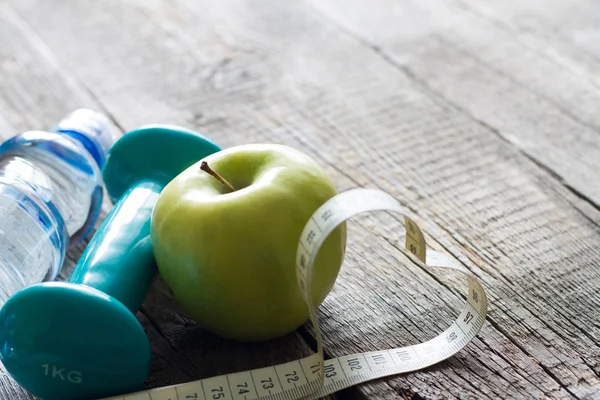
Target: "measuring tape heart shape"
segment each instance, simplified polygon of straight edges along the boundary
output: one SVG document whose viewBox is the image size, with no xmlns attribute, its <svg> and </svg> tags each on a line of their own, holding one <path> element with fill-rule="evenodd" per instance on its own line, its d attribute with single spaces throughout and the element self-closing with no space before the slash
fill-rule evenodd
<svg viewBox="0 0 600 400">
<path fill-rule="evenodd" d="M 352 386 L 378 378 L 415 371 L 434 365 L 454 355 L 468 344 L 477 334 L 483 325 L 487 311 L 487 296 L 482 286 L 474 275 L 443 254 L 427 249 L 424 237 L 418 225 L 404 214 L 403 208 L 391 195 L 378 190 L 359 188 L 340 193 L 323 204 L 313 215 L 303 230 L 297 251 L 296 264 L 297 279 L 309 311 L 317 342 L 317 352 L 305 358 L 269 367 L 213 377 L 201 380 L 114 397 L 104 400 L 249 400 L 253 399 L 274 400 L 316 399 Z M 416 345 L 386 350 L 354 354 L 324 361 L 322 338 L 314 305 L 310 300 L 313 265 L 321 246 L 330 233 L 343 222 L 358 214 L 370 211 L 392 211 L 404 216 L 406 231 L 405 247 L 414 255 L 418 264 L 424 268 L 450 269 L 461 273 L 466 276 L 468 284 L 467 300 L 460 314 L 450 327 L 433 339 Z"/>
</svg>

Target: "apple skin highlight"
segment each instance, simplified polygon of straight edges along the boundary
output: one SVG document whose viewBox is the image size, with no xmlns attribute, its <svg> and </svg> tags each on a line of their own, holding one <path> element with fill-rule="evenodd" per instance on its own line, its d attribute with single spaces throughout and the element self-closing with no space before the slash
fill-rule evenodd
<svg viewBox="0 0 600 400">
<path fill-rule="evenodd" d="M 326 201 L 337 194 L 334 184 L 317 162 L 306 154 L 287 146 L 272 144 L 254 144 L 233 147 L 210 155 L 187 169 L 170 182 L 161 193 L 152 213 L 151 234 L 155 257 L 162 278 L 172 291 L 175 299 L 188 315 L 204 328 L 218 335 L 240 341 L 263 341 L 283 336 L 295 330 L 307 320 L 308 312 L 296 280 L 295 260 L 298 243 L 302 230 L 314 212 Z M 315 261 L 312 284 L 313 303 L 317 306 L 325 299 L 336 281 L 344 257 L 346 242 L 346 227 L 344 222 L 334 230 L 324 243 Z M 202 160 L 235 188 L 233 192 L 215 177 L 200 169 Z"/>
</svg>

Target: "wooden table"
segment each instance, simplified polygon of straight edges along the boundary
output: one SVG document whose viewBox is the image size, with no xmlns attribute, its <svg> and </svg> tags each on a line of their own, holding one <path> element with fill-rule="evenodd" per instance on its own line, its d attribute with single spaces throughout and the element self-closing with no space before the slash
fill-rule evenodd
<svg viewBox="0 0 600 400">
<path fill-rule="evenodd" d="M 426 232 L 430 245 L 449 254 L 482 279 L 491 300 L 489 318 L 477 339 L 456 356 L 432 368 L 355 387 L 337 394 L 335 398 L 438 399 L 463 398 L 557 398 L 600 399 L 600 25 L 600 6 L 596 1 L 496 0 L 306 0 L 301 2 L 266 0 L 0 0 L 0 128 L 4 139 L 22 130 L 48 128 L 69 110 L 84 106 L 107 112 L 123 132 L 148 123 L 171 123 L 198 129 L 225 147 L 252 142 L 276 142 L 296 147 L 315 157 L 327 169 L 341 191 L 355 187 L 379 188 L 397 197 Z M 328 357 L 405 345 L 433 337 L 452 321 L 463 296 L 463 281 L 441 281 L 406 260 L 398 250 L 400 223 L 386 214 L 370 214 L 350 222 L 347 258 L 335 287 L 320 309 Z M 157 280 L 138 315 L 154 346 L 149 388 L 282 362 L 309 353 L 314 339 L 307 328 L 276 341 L 252 345 L 229 342 L 203 331 L 178 309 L 164 284 Z M 4 374 L 0 379 L 0 398 L 13 400 L 31 398 Z M 63 276 L 67 276 L 82 247 L 71 252 Z"/>
</svg>

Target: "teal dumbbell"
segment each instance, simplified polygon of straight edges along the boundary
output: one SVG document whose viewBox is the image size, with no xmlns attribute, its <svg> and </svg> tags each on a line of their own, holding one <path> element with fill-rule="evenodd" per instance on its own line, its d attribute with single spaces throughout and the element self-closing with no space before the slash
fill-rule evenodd
<svg viewBox="0 0 600 400">
<path fill-rule="evenodd" d="M 103 172 L 107 192 L 115 205 L 94 235 L 67 282 L 47 282 L 24 289 L 12 296 L 0 311 L 0 356 L 6 369 L 17 382 L 34 395 L 50 400 L 95 399 L 139 390 L 143 385 L 149 371 L 151 352 L 147 336 L 134 314 L 140 306 L 157 272 L 150 239 L 150 218 L 155 203 L 163 187 L 178 174 L 202 158 L 220 150 L 219 146 L 195 132 L 176 127 L 152 125 L 127 133 L 117 141 L 110 151 Z"/>
</svg>

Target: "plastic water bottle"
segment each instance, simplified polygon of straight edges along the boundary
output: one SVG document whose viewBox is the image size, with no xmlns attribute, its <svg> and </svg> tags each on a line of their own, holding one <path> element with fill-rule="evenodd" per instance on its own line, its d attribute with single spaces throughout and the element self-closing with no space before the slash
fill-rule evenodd
<svg viewBox="0 0 600 400">
<path fill-rule="evenodd" d="M 100 212 L 103 196 L 103 188 L 101 171 L 109 150 L 116 138 L 114 127 L 104 115 L 87 109 L 79 109 L 68 115 L 49 131 L 29 131 L 13 137 L 0 145 L 0 307 L 13 294 L 19 290 L 40 282 L 55 279 L 63 262 L 67 249 L 83 240 L 92 230 Z"/>
</svg>

